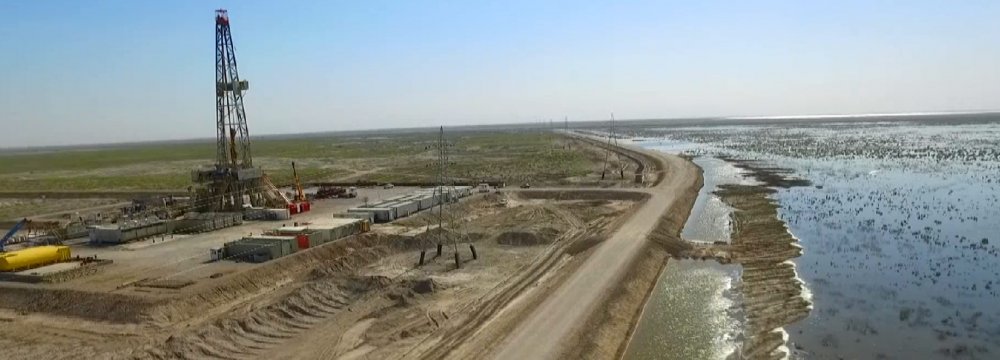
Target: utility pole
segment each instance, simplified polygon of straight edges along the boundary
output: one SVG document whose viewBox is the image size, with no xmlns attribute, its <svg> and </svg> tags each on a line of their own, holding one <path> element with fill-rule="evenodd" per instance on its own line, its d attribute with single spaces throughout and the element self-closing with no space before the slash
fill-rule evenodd
<svg viewBox="0 0 1000 360">
<path fill-rule="evenodd" d="M 564 131 L 568 137 L 569 134 L 568 119 L 568 116 L 564 116 Z M 566 148 L 567 150 L 571 150 L 571 143 L 572 142 L 568 141 L 566 143 Z"/>
<path fill-rule="evenodd" d="M 619 161 L 619 168 L 620 178 L 624 180 L 624 170 L 627 166 L 627 162 L 623 161 L 622 156 L 620 151 L 616 151 L 617 156 Z M 612 135 L 614 138 L 614 148 L 619 148 L 620 147 L 615 133 L 615 129 L 614 124 L 615 120 L 612 112 Z"/>
<path fill-rule="evenodd" d="M 609 122 L 608 138 L 606 146 L 606 152 L 605 156 L 604 165 L 602 171 L 601 179 L 604 180 L 605 178 L 611 151 L 612 141 L 613 136 L 614 138 L 614 117 L 612 112 L 611 114 L 611 119 Z"/>
<path fill-rule="evenodd" d="M 443 224 L 443 211 L 445 199 L 444 191 L 445 189 L 445 176 L 447 164 L 445 149 L 443 130 L 443 126 L 441 125 L 439 133 L 438 155 L 439 159 L 438 189 L 440 201 L 439 199 L 438 218 L 439 222 L 437 244 L 437 256 L 442 256 L 444 231 Z"/>
</svg>

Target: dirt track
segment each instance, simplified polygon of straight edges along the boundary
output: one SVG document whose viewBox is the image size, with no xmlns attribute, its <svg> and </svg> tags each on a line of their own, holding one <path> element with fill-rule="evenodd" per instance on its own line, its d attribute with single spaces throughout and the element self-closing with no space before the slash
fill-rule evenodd
<svg viewBox="0 0 1000 360">
<path fill-rule="evenodd" d="M 648 237 L 660 220 L 682 192 L 691 188 L 698 178 L 698 168 L 690 162 L 679 157 L 648 151 L 644 151 L 648 155 L 662 159 L 664 175 L 663 180 L 648 190 L 652 197 L 639 208 L 634 215 L 607 240 L 600 244 L 593 253 L 561 286 L 556 289 L 515 329 L 493 355 L 498 359 L 527 359 L 558 358 L 569 344 L 567 339 L 584 330 L 582 325 L 623 278 L 627 268 L 638 256 Z"/>
</svg>

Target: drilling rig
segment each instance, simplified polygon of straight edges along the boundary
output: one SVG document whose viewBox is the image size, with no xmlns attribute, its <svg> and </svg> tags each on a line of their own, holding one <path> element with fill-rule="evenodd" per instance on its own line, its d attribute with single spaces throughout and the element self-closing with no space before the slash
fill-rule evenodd
<svg viewBox="0 0 1000 360">
<path fill-rule="evenodd" d="M 216 160 L 214 166 L 193 171 L 192 177 L 197 186 L 195 205 L 200 211 L 215 212 L 239 211 L 252 206 L 269 206 L 281 205 L 281 194 L 272 186 L 266 186 L 266 178 L 261 169 L 253 166 L 250 141 L 243 101 L 244 94 L 249 88 L 248 80 L 240 79 L 230 27 L 230 20 L 226 10 L 221 9 L 215 11 L 216 54 L 215 58 L 216 72 L 215 91 L 216 97 Z"/>
</svg>

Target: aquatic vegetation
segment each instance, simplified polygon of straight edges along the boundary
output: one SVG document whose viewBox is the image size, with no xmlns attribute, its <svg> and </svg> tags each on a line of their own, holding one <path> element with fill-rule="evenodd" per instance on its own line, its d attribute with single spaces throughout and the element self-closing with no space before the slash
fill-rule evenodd
<svg viewBox="0 0 1000 360">
<path fill-rule="evenodd" d="M 793 352 L 808 358 L 876 358 L 881 355 L 904 358 L 949 357 L 996 358 L 1000 351 L 1000 257 L 996 232 L 1000 223 L 1000 125 L 1000 118 L 993 117 L 974 122 L 854 122 L 832 123 L 803 122 L 777 125 L 713 126 L 677 128 L 649 128 L 639 131 L 644 136 L 693 154 L 714 154 L 763 168 L 780 167 L 792 169 L 791 175 L 809 181 L 810 185 L 779 190 L 770 196 L 780 204 L 778 212 L 805 250 L 795 262 L 799 274 L 812 292 L 814 309 L 806 319 L 787 327 Z"/>
</svg>

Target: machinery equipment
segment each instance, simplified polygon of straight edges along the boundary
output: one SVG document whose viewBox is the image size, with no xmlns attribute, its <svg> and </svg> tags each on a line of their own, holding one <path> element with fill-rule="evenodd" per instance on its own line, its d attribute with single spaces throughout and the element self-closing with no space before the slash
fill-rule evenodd
<svg viewBox="0 0 1000 360">
<path fill-rule="evenodd" d="M 4 252 L 6 243 L 19 231 L 32 221 L 25 218 L 15 224 L 0 240 L 0 253 Z"/>
<path fill-rule="evenodd" d="M 293 176 L 295 191 L 295 195 L 293 199 L 293 204 L 288 208 L 294 213 L 297 211 L 292 209 L 293 206 L 297 208 L 298 213 L 309 211 L 311 206 L 306 197 L 304 191 L 297 173 L 294 161 L 292 163 Z"/>
<path fill-rule="evenodd" d="M 317 191 L 315 198 L 319 199 L 334 198 L 357 198 L 357 188 L 352 186 L 353 187 L 325 186 L 321 186 Z"/>
<path fill-rule="evenodd" d="M 62 262 L 69 261 L 71 257 L 71 252 L 68 246 L 45 245 L 8 252 L 0 254 L 0 272 L 18 271 L 47 265 Z"/>
<path fill-rule="evenodd" d="M 284 206 L 276 203 L 281 196 L 269 193 L 275 191 L 264 183 L 262 169 L 253 166 L 250 141 L 243 101 L 245 91 L 249 88 L 248 81 L 239 77 L 229 19 L 227 11 L 220 9 L 215 12 L 216 57 L 216 78 L 215 82 L 217 139 L 216 162 L 212 168 L 195 170 L 192 175 L 194 181 L 199 185 L 195 203 L 200 210 L 212 212 L 225 211 L 240 211 L 249 206 Z"/>
<path fill-rule="evenodd" d="M 291 164 L 293 172 L 293 177 L 296 194 L 295 192 L 294 202 L 306 202 L 307 200 L 302 186 L 296 170 L 295 162 L 292 162 Z"/>
</svg>

